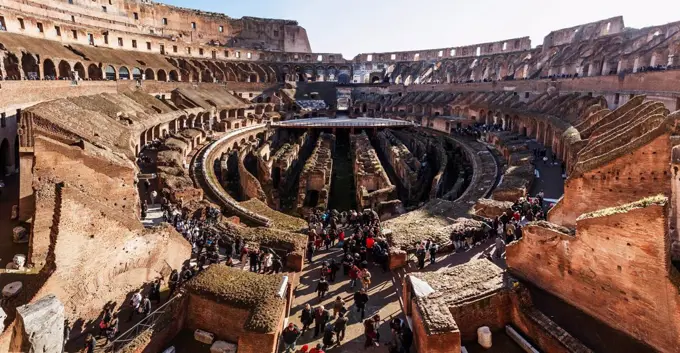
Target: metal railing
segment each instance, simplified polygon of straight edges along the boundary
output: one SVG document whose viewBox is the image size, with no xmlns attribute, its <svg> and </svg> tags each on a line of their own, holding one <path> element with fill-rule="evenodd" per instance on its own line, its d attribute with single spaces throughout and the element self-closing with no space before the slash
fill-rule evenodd
<svg viewBox="0 0 680 353">
<path fill-rule="evenodd" d="M 406 121 L 397 121 L 393 120 L 389 121 L 382 121 L 368 122 L 364 121 L 348 122 L 347 121 L 339 122 L 328 121 L 322 122 L 298 121 L 292 120 L 294 121 L 275 122 L 271 123 L 271 127 L 379 127 L 402 126 L 415 126 L 414 122 Z"/>
<path fill-rule="evenodd" d="M 109 353 L 115 353 L 121 351 L 128 344 L 133 341 L 142 333 L 154 327 L 168 314 L 172 315 L 174 307 L 171 304 L 179 303 L 183 295 L 180 293 L 172 297 L 165 303 L 159 307 L 122 334 L 119 335 L 116 339 L 112 341 L 104 348 L 104 352 Z"/>
</svg>

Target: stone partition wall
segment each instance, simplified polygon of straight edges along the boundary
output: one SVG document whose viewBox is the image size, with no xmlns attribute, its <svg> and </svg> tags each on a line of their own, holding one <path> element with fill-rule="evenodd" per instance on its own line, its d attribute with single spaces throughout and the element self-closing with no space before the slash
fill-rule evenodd
<svg viewBox="0 0 680 353">
<path fill-rule="evenodd" d="M 365 132 L 360 134 L 350 135 L 351 151 L 353 162 L 354 176 L 356 188 L 357 205 L 362 209 L 368 208 L 379 209 L 381 204 L 394 198 L 394 194 L 396 187 L 391 182 L 386 172 L 382 166 L 374 148 Z"/>
<path fill-rule="evenodd" d="M 377 133 L 377 137 L 378 143 L 383 154 L 398 177 L 408 199 L 411 200 L 420 193 L 411 191 L 413 189 L 419 189 L 423 187 L 418 182 L 418 177 L 421 166 L 420 162 L 409 150 L 403 142 L 399 139 L 389 130 L 384 130 Z"/>
<path fill-rule="evenodd" d="M 333 163 L 332 155 L 335 144 L 335 136 L 331 134 L 321 133 L 317 141 L 316 146 L 311 155 L 306 162 L 300 175 L 297 200 L 297 210 L 300 215 L 305 215 L 311 210 L 317 207 L 324 210 L 327 208 L 330 195 Z M 306 199 L 310 190 L 318 193 L 318 198 L 315 206 L 311 206 L 305 205 Z"/>
<path fill-rule="evenodd" d="M 512 273 L 531 282 L 610 326 L 627 333 L 637 339 L 645 342 L 662 352 L 675 352 L 680 343 L 680 297 L 678 293 L 680 274 L 670 262 L 670 242 L 668 232 L 668 207 L 666 197 L 658 196 L 617 207 L 600 210 L 577 218 L 575 235 L 565 233 L 566 229 L 545 222 L 529 224 L 524 230 L 522 239 L 507 245 L 507 261 L 509 269 Z"/>
</svg>

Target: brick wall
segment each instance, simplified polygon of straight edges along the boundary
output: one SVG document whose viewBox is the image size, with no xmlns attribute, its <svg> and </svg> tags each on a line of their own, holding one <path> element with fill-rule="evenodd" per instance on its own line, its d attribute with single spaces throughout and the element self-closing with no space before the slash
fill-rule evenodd
<svg viewBox="0 0 680 353">
<path fill-rule="evenodd" d="M 446 332 L 429 335 L 427 333 L 423 321 L 422 314 L 416 305 L 415 298 L 411 304 L 412 309 L 412 328 L 414 335 L 414 344 L 418 352 L 437 353 L 461 352 L 461 337 L 459 331 Z"/>
<path fill-rule="evenodd" d="M 244 324 L 249 314 L 248 310 L 239 309 L 201 297 L 195 294 L 190 294 L 187 316 L 185 324 L 185 328 L 191 330 L 200 329 L 214 334 L 217 339 L 224 340 L 230 342 L 237 342 L 239 347 L 239 353 L 272 353 L 276 352 L 276 344 L 280 333 L 284 315 L 284 311 L 281 312 L 281 319 L 278 326 L 277 332 L 262 334 L 250 332 L 244 329 Z"/>
<path fill-rule="evenodd" d="M 677 289 L 677 271 L 670 265 L 667 209 L 658 204 L 601 217 L 584 219 L 576 223 L 576 236 L 570 236 L 547 228 L 534 225 L 525 227 L 523 239 L 507 246 L 507 263 L 512 273 L 533 283 L 610 326 L 647 343 L 662 352 L 673 352 L 680 344 L 680 300 Z"/>
<path fill-rule="evenodd" d="M 508 292 L 499 292 L 486 297 L 471 302 L 456 306 L 450 307 L 449 310 L 453 316 L 460 331 L 461 340 L 464 342 L 477 340 L 477 329 L 483 326 L 487 326 L 494 332 L 504 329 L 505 325 L 509 323 L 510 303 Z"/>
<path fill-rule="evenodd" d="M 564 186 L 564 197 L 549 213 L 549 220 L 554 223 L 570 227 L 575 225 L 577 217 L 584 213 L 632 202 L 647 196 L 659 194 L 670 194 L 670 174 L 669 170 L 670 150 L 669 136 L 666 134 L 659 137 L 642 147 L 600 167 L 589 171 L 580 176 L 567 179 Z"/>
</svg>

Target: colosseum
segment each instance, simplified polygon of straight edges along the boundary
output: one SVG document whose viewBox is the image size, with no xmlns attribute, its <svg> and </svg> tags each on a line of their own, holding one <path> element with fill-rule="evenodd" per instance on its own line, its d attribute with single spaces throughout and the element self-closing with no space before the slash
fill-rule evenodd
<svg viewBox="0 0 680 353">
<path fill-rule="evenodd" d="M 303 352 L 496 353 L 680 352 L 680 175 L 680 22 L 637 28 L 626 27 L 622 16 L 550 31 L 539 44 L 526 36 L 464 46 L 407 51 L 363 53 L 347 60 L 342 54 L 313 52 L 305 29 L 293 20 L 242 17 L 166 5 L 145 0 L 1 0 L 0 5 L 0 166 L 0 352 L 253 353 Z"/>
</svg>

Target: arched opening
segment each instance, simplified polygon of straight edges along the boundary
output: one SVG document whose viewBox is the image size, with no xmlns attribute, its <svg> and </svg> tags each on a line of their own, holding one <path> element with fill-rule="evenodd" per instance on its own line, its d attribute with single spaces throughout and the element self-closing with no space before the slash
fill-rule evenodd
<svg viewBox="0 0 680 353">
<path fill-rule="evenodd" d="M 144 75 L 144 79 L 147 80 L 155 80 L 155 74 L 153 70 L 149 68 L 145 70 Z"/>
<path fill-rule="evenodd" d="M 318 205 L 319 197 L 319 191 L 315 190 L 308 190 L 306 193 L 304 203 L 304 207 L 315 207 Z"/>
<path fill-rule="evenodd" d="M 122 80 L 129 80 L 130 78 L 130 73 L 127 67 L 123 66 L 119 68 L 119 78 Z"/>
<path fill-rule="evenodd" d="M 52 60 L 46 58 L 43 62 L 43 78 L 46 80 L 56 80 L 57 78 L 57 73 L 56 68 Z"/>
<path fill-rule="evenodd" d="M 135 67 L 134 67 L 132 71 L 132 78 L 135 80 L 141 80 L 142 78 L 142 72 L 139 68 Z"/>
<path fill-rule="evenodd" d="M 38 80 L 40 79 L 38 62 L 33 54 L 24 53 L 22 56 L 22 67 L 24 74 L 25 79 L 30 80 Z"/>
<path fill-rule="evenodd" d="M 59 62 L 58 68 L 59 72 L 58 75 L 60 79 L 70 79 L 71 77 L 71 67 L 69 63 L 64 60 L 63 60 Z"/>
<path fill-rule="evenodd" d="M 114 67 L 110 65 L 108 66 L 107 66 L 105 70 L 106 80 L 116 80 L 116 71 Z"/>
<path fill-rule="evenodd" d="M 257 75 L 253 74 L 252 73 L 249 77 L 249 82 L 258 82 L 258 80 Z"/>
<path fill-rule="evenodd" d="M 177 71 L 175 70 L 171 70 L 169 73 L 169 77 L 171 82 L 177 82 L 179 81 L 179 77 Z M 160 71 L 159 73 L 159 78 L 160 76 Z"/>
<path fill-rule="evenodd" d="M 9 170 L 11 166 L 11 154 L 9 141 L 5 138 L 0 145 L 0 175 L 5 176 Z"/>
<path fill-rule="evenodd" d="M 158 70 L 157 79 L 158 81 L 165 82 L 167 81 L 167 75 L 165 71 L 161 69 L 162 70 Z M 147 77 L 148 79 L 148 76 Z"/>
<path fill-rule="evenodd" d="M 86 77 L 85 72 L 84 66 L 79 62 L 77 62 L 74 66 L 73 70 L 76 74 L 77 72 L 77 78 L 82 79 Z"/>
<path fill-rule="evenodd" d="M 90 64 L 88 67 L 88 78 L 91 80 L 101 80 L 102 78 L 102 72 L 101 68 L 94 64 Z M 114 73 L 114 78 L 115 76 L 115 71 Z"/>
<path fill-rule="evenodd" d="M 338 76 L 338 82 L 342 84 L 349 84 L 350 82 L 350 75 L 347 73 L 340 73 Z"/>
<path fill-rule="evenodd" d="M 212 72 L 206 69 L 202 72 L 201 82 L 214 82 Z"/>
<path fill-rule="evenodd" d="M 272 112 L 273 110 L 273 106 L 269 105 L 266 105 L 264 111 L 267 112 Z"/>
<path fill-rule="evenodd" d="M 374 84 L 381 83 L 382 80 L 381 80 L 379 76 L 373 76 L 371 79 L 371 83 Z"/>
<path fill-rule="evenodd" d="M 5 80 L 21 80 L 21 75 L 19 67 L 19 61 L 15 54 L 10 53 L 6 53 L 4 58 Z"/>
</svg>

